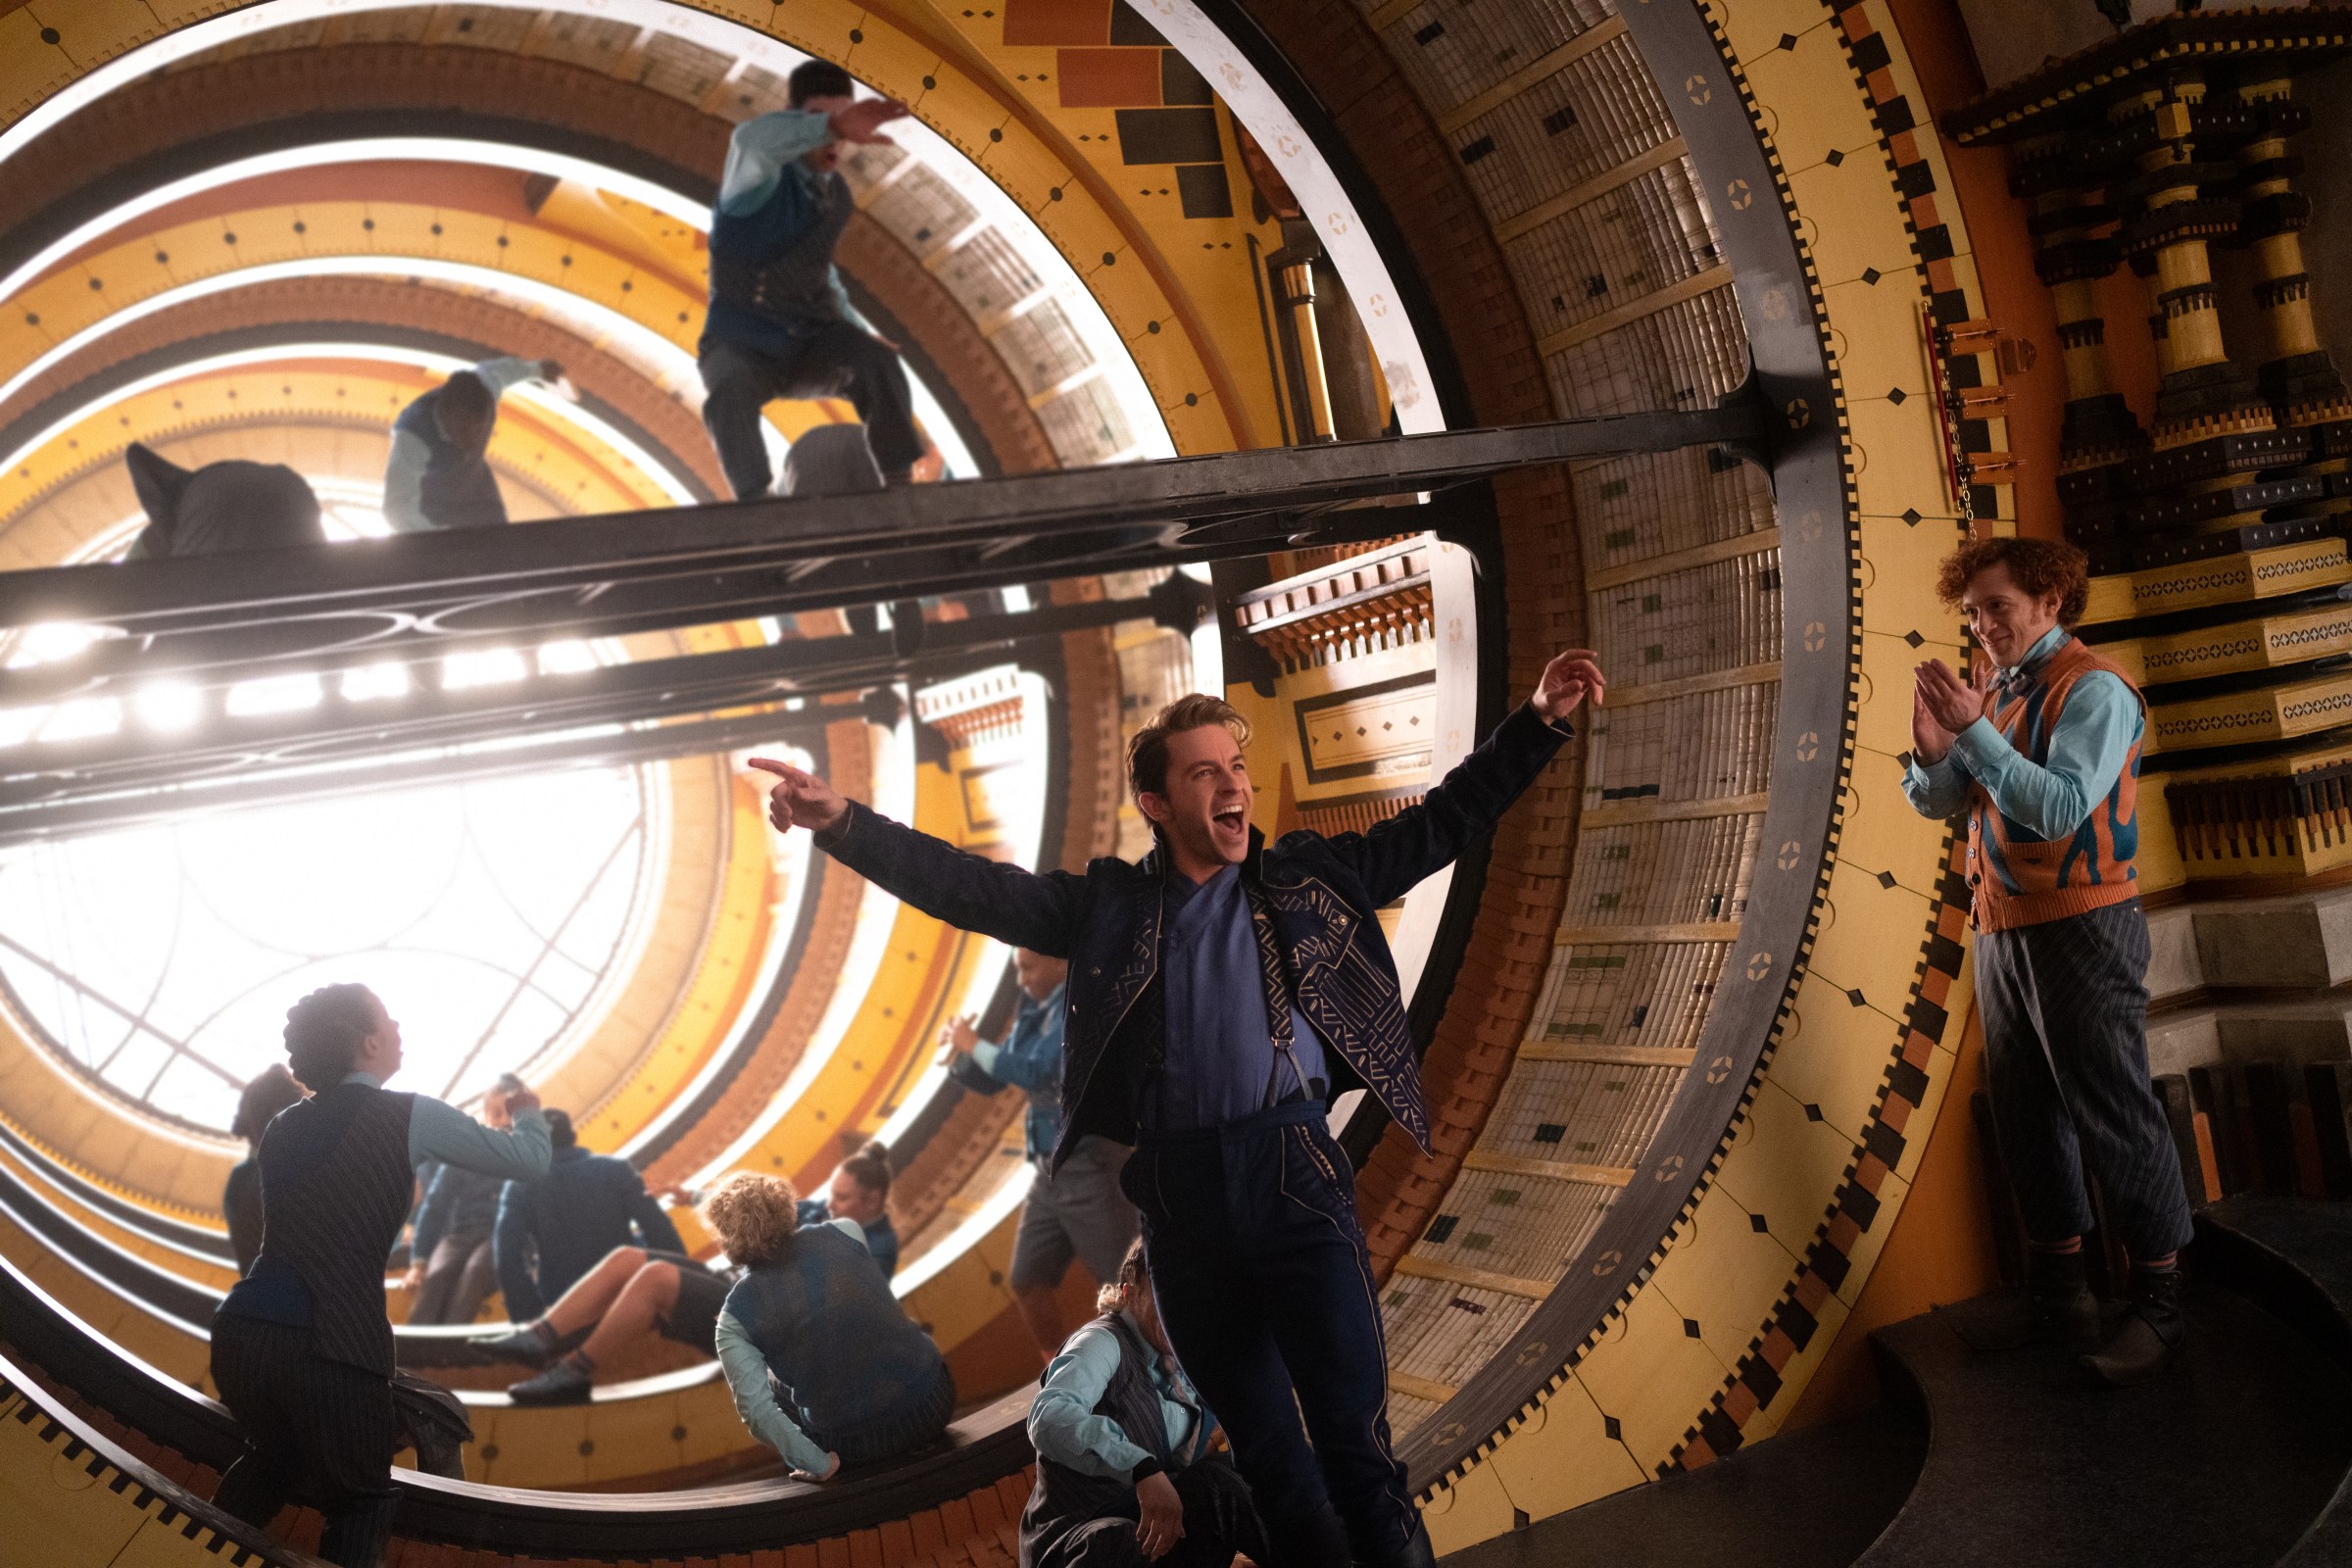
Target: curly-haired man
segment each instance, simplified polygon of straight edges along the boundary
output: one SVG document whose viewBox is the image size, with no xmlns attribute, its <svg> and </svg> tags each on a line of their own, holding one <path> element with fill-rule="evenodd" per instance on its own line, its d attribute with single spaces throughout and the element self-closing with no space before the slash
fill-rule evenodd
<svg viewBox="0 0 2352 1568">
<path fill-rule="evenodd" d="M 2144 1031 L 2149 938 L 2132 864 L 2137 844 L 2136 789 L 2146 704 L 2123 672 L 2070 635 L 2086 600 L 2084 556 L 2069 544 L 2002 536 L 1969 542 L 1940 564 L 1938 595 L 1961 610 L 1985 658 L 1972 684 L 1936 659 L 1917 665 L 1907 797 L 1924 816 L 1968 818 L 1968 878 L 1975 895 L 1977 995 L 1985 1040 L 1985 1067 L 2002 1155 L 2031 1239 L 2030 1316 L 2014 1337 L 2051 1338 L 2084 1351 L 2087 1370 L 2112 1385 L 2152 1378 L 2177 1350 L 2184 1330 L 2176 1253 L 2192 1234 L 2180 1167 L 2150 1080 Z M 2132 1265 L 2131 1308 L 2118 1331 L 2098 1349 L 2098 1309 L 2085 1282 L 2081 1239 L 2093 1220 L 2082 1169 L 2085 1158 L 2102 1183 Z"/>
</svg>

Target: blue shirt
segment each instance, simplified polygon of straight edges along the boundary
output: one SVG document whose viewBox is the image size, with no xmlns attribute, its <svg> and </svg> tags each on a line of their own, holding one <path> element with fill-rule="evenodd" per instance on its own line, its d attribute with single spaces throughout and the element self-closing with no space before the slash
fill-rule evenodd
<svg viewBox="0 0 2352 1568">
<path fill-rule="evenodd" d="M 737 126 L 732 134 L 709 240 L 713 254 L 740 255 L 758 264 L 778 255 L 805 232 L 817 216 L 821 176 L 800 160 L 835 139 L 826 114 L 785 110 L 761 115 Z M 714 342 L 733 343 L 778 357 L 793 351 L 803 337 L 795 329 L 713 299 L 710 302 L 702 347 L 706 351 Z M 857 320 L 836 269 L 831 277 L 832 291 L 845 318 Z"/>
<path fill-rule="evenodd" d="M 1166 879 L 1162 960 L 1166 1044 L 1164 1068 L 1156 1080 L 1143 1085 L 1138 1106 L 1138 1126 L 1167 1132 L 1215 1127 L 1239 1120 L 1298 1092 L 1316 1098 L 1315 1081 L 1329 1082 L 1322 1039 L 1294 1003 L 1292 1016 L 1297 1072 L 1278 1060 L 1268 1025 L 1263 967 L 1239 866 L 1228 864 L 1203 884 L 1179 875 Z"/>
<path fill-rule="evenodd" d="M 544 1174 L 531 1181 L 510 1181 L 503 1191 L 492 1236 L 496 1267 L 510 1319 L 520 1323 L 534 1319 L 616 1247 L 635 1245 L 650 1250 L 683 1253 L 687 1250 L 662 1204 L 646 1191 L 640 1174 L 625 1158 L 594 1154 L 576 1144 L 555 1152 Z"/>
<path fill-rule="evenodd" d="M 1052 1361 L 1028 1416 L 1028 1433 L 1037 1453 L 1086 1475 L 1125 1481 L 1151 1453 L 1133 1442 L 1115 1420 L 1095 1411 L 1123 1360 L 1118 1336 L 1105 1323 L 1093 1322 L 1075 1332 Z M 1162 1422 L 1179 1469 L 1198 1461 L 1205 1452 L 1215 1422 L 1207 1418 L 1199 1396 L 1170 1357 L 1155 1357 L 1149 1374 L 1159 1396 Z"/>
<path fill-rule="evenodd" d="M 1030 1160 L 1042 1164 L 1049 1161 L 1061 1128 L 1060 1075 L 1067 982 L 1062 983 L 1041 1001 L 1022 993 L 1011 1029 L 1002 1043 L 979 1042 L 970 1054 L 970 1062 L 987 1081 L 1000 1087 L 1007 1085 L 1021 1089 L 1030 1099 L 1024 1126 L 1024 1152 Z"/>
<path fill-rule="evenodd" d="M 1988 718 L 1979 717 L 1957 736 L 1945 759 L 1924 767 L 1915 758 L 1906 770 L 1902 787 L 1915 809 L 1925 816 L 1949 819 L 1966 809 L 1971 781 L 1982 784 L 1999 813 L 2050 842 L 2070 838 L 2116 783 L 2145 721 L 2140 704 L 2123 680 L 2105 670 L 2084 673 L 2074 683 L 2049 741 L 2046 765 L 2037 765 L 2020 753 Z M 2064 627 L 2054 627 L 2029 650 L 2017 665 L 2000 673 L 2003 681 L 2034 673 L 2071 639 Z"/>
</svg>

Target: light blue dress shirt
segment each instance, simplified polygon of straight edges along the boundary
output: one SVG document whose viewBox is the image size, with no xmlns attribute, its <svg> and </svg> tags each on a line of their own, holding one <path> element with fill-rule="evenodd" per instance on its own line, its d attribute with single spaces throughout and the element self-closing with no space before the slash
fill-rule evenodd
<svg viewBox="0 0 2352 1568">
<path fill-rule="evenodd" d="M 1125 1481 L 1151 1453 L 1131 1440 L 1114 1420 L 1095 1412 L 1122 1360 L 1119 1338 L 1104 1323 L 1094 1322 L 1074 1333 L 1051 1363 L 1027 1420 L 1035 1452 L 1086 1475 Z M 1172 1370 L 1163 1356 L 1153 1363 L 1150 1373 L 1160 1397 L 1161 1416 L 1178 1470 L 1201 1457 L 1214 1423 L 1204 1420 L 1200 1397 L 1179 1370 Z"/>
<path fill-rule="evenodd" d="M 545 1115 L 535 1106 L 514 1113 L 511 1130 L 492 1129 L 444 1102 L 422 1094 L 414 1095 L 409 1127 L 409 1151 L 412 1167 L 431 1159 L 478 1173 L 524 1181 L 546 1174 L 551 1159 L 551 1141 Z M 381 1089 L 381 1079 L 367 1072 L 352 1072 L 342 1081 Z"/>
<path fill-rule="evenodd" d="M 1949 820 L 1966 809 L 1971 781 L 1982 784 L 1999 813 L 2049 842 L 2069 839 L 2114 787 L 2146 722 L 2140 702 L 2121 678 L 2101 669 L 2077 679 L 2049 740 L 2046 765 L 2035 765 L 1986 718 L 1980 717 L 1959 734 L 1943 760 L 1924 766 L 1914 758 L 1902 779 L 1906 797 L 1922 815 Z M 2004 679 L 2036 672 L 2072 636 L 2062 627 L 2054 627 L 2032 647 L 2017 666 L 2001 672 Z"/>
<path fill-rule="evenodd" d="M 713 1346 L 742 1422 L 755 1438 L 777 1451 L 791 1469 L 823 1478 L 832 1462 L 829 1453 L 811 1441 L 776 1398 L 766 1357 L 738 1318 L 722 1310 L 717 1320 Z M 854 1220 L 844 1218 L 825 1221 L 862 1246 L 866 1242 L 860 1226 Z"/>
</svg>

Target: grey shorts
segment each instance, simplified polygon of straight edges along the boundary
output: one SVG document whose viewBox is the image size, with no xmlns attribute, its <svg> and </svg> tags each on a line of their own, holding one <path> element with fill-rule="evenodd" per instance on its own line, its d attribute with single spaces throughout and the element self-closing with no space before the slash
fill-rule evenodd
<svg viewBox="0 0 2352 1568">
<path fill-rule="evenodd" d="M 1119 1176 L 1132 1151 L 1103 1137 L 1090 1134 L 1080 1140 L 1058 1172 L 1050 1178 L 1041 1171 L 1032 1184 L 1017 1228 L 1008 1279 L 1014 1291 L 1059 1286 L 1075 1256 L 1101 1284 L 1111 1282 L 1138 1228 L 1135 1211 L 1119 1188 Z"/>
</svg>

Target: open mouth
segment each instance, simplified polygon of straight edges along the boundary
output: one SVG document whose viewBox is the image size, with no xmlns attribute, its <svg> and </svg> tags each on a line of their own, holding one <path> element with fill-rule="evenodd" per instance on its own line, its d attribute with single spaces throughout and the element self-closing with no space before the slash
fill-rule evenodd
<svg viewBox="0 0 2352 1568">
<path fill-rule="evenodd" d="M 1246 806 L 1236 805 L 1216 811 L 1212 815 L 1212 823 L 1222 830 L 1238 834 L 1247 832 L 1248 812 Z"/>
</svg>

